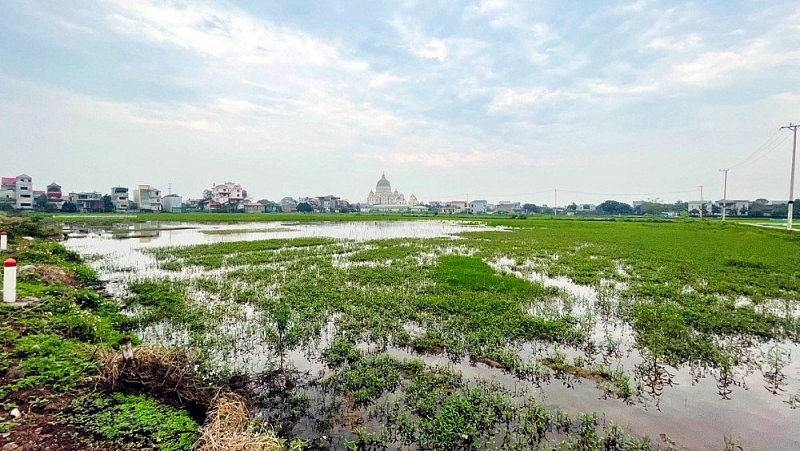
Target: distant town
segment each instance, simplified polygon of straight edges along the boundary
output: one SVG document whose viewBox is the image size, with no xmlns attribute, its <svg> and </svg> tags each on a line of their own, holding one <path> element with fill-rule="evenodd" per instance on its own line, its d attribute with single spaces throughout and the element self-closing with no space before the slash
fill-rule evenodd
<svg viewBox="0 0 800 451">
<path fill-rule="evenodd" d="M 786 218 L 789 202 L 764 199 L 746 200 L 740 199 L 684 201 L 666 203 L 655 200 L 641 200 L 630 203 L 608 200 L 598 205 L 571 203 L 564 206 L 505 201 L 492 204 L 485 200 L 457 200 L 420 202 L 413 193 L 407 199 L 403 193 L 393 189 L 384 173 L 366 197 L 366 202 L 353 203 L 334 195 L 303 197 L 284 197 L 278 201 L 265 199 L 253 200 L 241 184 L 233 182 L 213 183 L 196 198 L 187 198 L 171 192 L 165 194 L 157 187 L 142 183 L 132 190 L 127 187 L 111 187 L 108 192 L 64 192 L 63 187 L 54 181 L 46 186 L 45 190 L 35 190 L 33 178 L 25 173 L 14 177 L 3 177 L 0 189 L 0 211 L 28 211 L 76 213 L 131 212 L 158 213 L 212 212 L 233 213 L 266 213 L 289 212 L 318 213 L 342 213 L 365 212 L 374 213 L 455 215 L 459 214 L 536 215 L 641 215 L 672 217 L 688 216 L 701 217 L 723 216 L 763 218 Z"/>
</svg>

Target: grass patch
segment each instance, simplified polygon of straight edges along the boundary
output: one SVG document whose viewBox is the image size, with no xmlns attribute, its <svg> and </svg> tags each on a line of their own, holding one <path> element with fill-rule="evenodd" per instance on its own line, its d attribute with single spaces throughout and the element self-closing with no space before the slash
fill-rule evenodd
<svg viewBox="0 0 800 451">
<path fill-rule="evenodd" d="M 61 418 L 63 422 L 102 439 L 118 449 L 150 449 L 162 451 L 190 451 L 199 437 L 201 428 L 186 412 L 163 405 L 141 395 L 126 395 L 118 392 L 110 395 L 95 393 L 79 397 L 74 401 L 69 412 Z"/>
</svg>

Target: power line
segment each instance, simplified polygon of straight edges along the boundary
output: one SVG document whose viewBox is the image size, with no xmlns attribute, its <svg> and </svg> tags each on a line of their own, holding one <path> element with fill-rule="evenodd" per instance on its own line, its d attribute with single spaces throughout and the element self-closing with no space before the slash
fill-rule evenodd
<svg viewBox="0 0 800 451">
<path fill-rule="evenodd" d="M 778 130 L 765 142 L 752 153 L 736 164 L 727 168 L 730 169 L 734 169 L 754 162 L 759 160 L 776 148 L 789 137 L 784 135 L 781 139 L 780 130 Z"/>
<path fill-rule="evenodd" d="M 779 147 L 789 139 L 789 135 L 785 135 L 782 139 L 774 144 L 771 148 L 756 158 L 751 160 L 743 165 L 750 165 L 755 163 L 759 161 L 772 153 L 776 149 L 781 148 Z M 730 169 L 737 167 L 740 167 L 744 164 L 739 164 L 739 165 L 729 168 Z"/>
</svg>

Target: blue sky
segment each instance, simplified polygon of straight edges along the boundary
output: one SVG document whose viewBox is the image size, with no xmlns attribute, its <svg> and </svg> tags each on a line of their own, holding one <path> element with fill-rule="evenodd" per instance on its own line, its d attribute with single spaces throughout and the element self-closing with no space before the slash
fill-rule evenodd
<svg viewBox="0 0 800 451">
<path fill-rule="evenodd" d="M 190 2 L 147 0 L 50 2 L 7 0 L 0 4 L 0 166 L 3 175 L 30 174 L 39 188 L 56 179 L 67 191 L 90 190 L 108 191 L 111 186 L 150 183 L 192 198 L 216 181 L 239 181 L 256 198 L 333 194 L 362 202 L 384 170 L 395 188 L 424 200 L 487 199 L 553 203 L 553 189 L 560 189 L 559 202 L 649 199 L 698 199 L 697 185 L 706 185 L 706 197 L 722 197 L 722 168 L 734 165 L 762 147 L 764 157 L 729 171 L 729 198 L 787 198 L 791 139 L 777 127 L 800 121 L 800 6 L 796 1 L 619 2 L 407 1 Z"/>
</svg>

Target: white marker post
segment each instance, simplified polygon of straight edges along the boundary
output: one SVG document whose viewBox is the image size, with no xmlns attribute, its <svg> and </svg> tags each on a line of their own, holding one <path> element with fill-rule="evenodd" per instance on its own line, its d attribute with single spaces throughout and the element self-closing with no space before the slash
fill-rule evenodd
<svg viewBox="0 0 800 451">
<path fill-rule="evenodd" d="M 7 232 L 3 231 L 1 232 L 0 233 L 0 251 L 6 251 L 7 249 Z"/>
<path fill-rule="evenodd" d="M 16 260 L 10 258 L 4 261 L 4 274 L 3 297 L 4 303 L 16 303 L 16 287 L 17 265 Z"/>
</svg>

